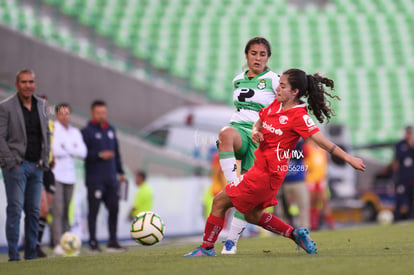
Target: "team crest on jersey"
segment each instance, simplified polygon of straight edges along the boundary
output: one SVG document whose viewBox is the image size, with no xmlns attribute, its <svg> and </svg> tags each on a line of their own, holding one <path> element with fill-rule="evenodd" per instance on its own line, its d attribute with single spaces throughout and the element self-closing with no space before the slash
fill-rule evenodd
<svg viewBox="0 0 414 275">
<path fill-rule="evenodd" d="M 266 81 L 267 80 L 264 79 L 260 80 L 259 84 L 257 86 L 258 89 L 263 90 L 265 87 L 266 89 Z"/>
<path fill-rule="evenodd" d="M 280 124 L 286 124 L 288 120 L 288 117 L 283 115 L 279 117 L 279 120 Z"/>
<path fill-rule="evenodd" d="M 110 130 L 110 132 L 109 130 L 107 134 L 109 139 L 113 139 L 114 138 L 114 134 L 113 131 Z"/>
</svg>

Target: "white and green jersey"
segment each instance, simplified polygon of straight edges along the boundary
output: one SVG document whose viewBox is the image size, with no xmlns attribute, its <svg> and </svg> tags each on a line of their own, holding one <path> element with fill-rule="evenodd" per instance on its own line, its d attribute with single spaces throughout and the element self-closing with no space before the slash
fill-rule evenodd
<svg viewBox="0 0 414 275">
<path fill-rule="evenodd" d="M 251 125 L 259 119 L 259 110 L 266 107 L 272 103 L 276 97 L 276 87 L 278 86 L 280 77 L 279 75 L 267 69 L 267 70 L 251 79 L 247 78 L 246 72 L 238 74 L 233 80 L 233 102 L 236 109 L 235 113 L 232 116 L 230 122 L 240 124 L 251 124 Z"/>
</svg>

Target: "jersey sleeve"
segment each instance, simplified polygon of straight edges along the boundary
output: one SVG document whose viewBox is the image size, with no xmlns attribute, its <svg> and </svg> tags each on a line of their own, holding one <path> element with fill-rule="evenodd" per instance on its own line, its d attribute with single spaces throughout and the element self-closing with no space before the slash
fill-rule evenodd
<svg viewBox="0 0 414 275">
<path fill-rule="evenodd" d="M 316 133 L 320 131 L 319 129 L 310 116 L 306 113 L 302 113 L 296 118 L 294 130 L 296 132 L 304 139 L 305 139 Z"/>
</svg>

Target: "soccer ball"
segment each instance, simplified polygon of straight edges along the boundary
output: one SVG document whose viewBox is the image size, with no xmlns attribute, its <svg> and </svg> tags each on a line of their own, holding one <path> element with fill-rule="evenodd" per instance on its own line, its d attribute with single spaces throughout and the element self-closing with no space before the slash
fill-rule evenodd
<svg viewBox="0 0 414 275">
<path fill-rule="evenodd" d="M 382 210 L 378 213 L 377 218 L 377 222 L 382 225 L 387 225 L 392 223 L 394 218 L 393 213 L 389 210 Z"/>
<path fill-rule="evenodd" d="M 81 241 L 78 236 L 71 232 L 65 232 L 62 236 L 60 242 L 62 249 L 68 254 L 73 254 L 80 250 L 81 245 Z"/>
<path fill-rule="evenodd" d="M 165 226 L 159 215 L 153 212 L 142 212 L 137 214 L 132 222 L 131 229 L 130 231 L 132 239 L 139 243 L 143 245 L 153 245 L 159 242 L 163 239 L 165 232 Z"/>
</svg>

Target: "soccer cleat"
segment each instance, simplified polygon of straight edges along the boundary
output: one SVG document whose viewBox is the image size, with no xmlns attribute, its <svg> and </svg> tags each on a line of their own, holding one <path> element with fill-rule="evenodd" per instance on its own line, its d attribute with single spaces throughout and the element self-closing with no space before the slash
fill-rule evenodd
<svg viewBox="0 0 414 275">
<path fill-rule="evenodd" d="M 200 246 L 196 248 L 196 249 L 189 253 L 184 255 L 184 257 L 193 257 L 210 256 L 216 256 L 216 252 L 215 252 L 214 248 L 210 249 L 205 249 Z"/>
<path fill-rule="evenodd" d="M 303 249 L 309 254 L 317 254 L 317 250 L 315 242 L 311 239 L 309 235 L 309 231 L 305 228 L 299 228 L 294 230 L 292 234 L 294 237 L 296 244 Z"/>
<path fill-rule="evenodd" d="M 231 240 L 227 240 L 224 242 L 224 246 L 221 252 L 221 254 L 237 254 L 237 248 L 235 243 Z"/>
</svg>

